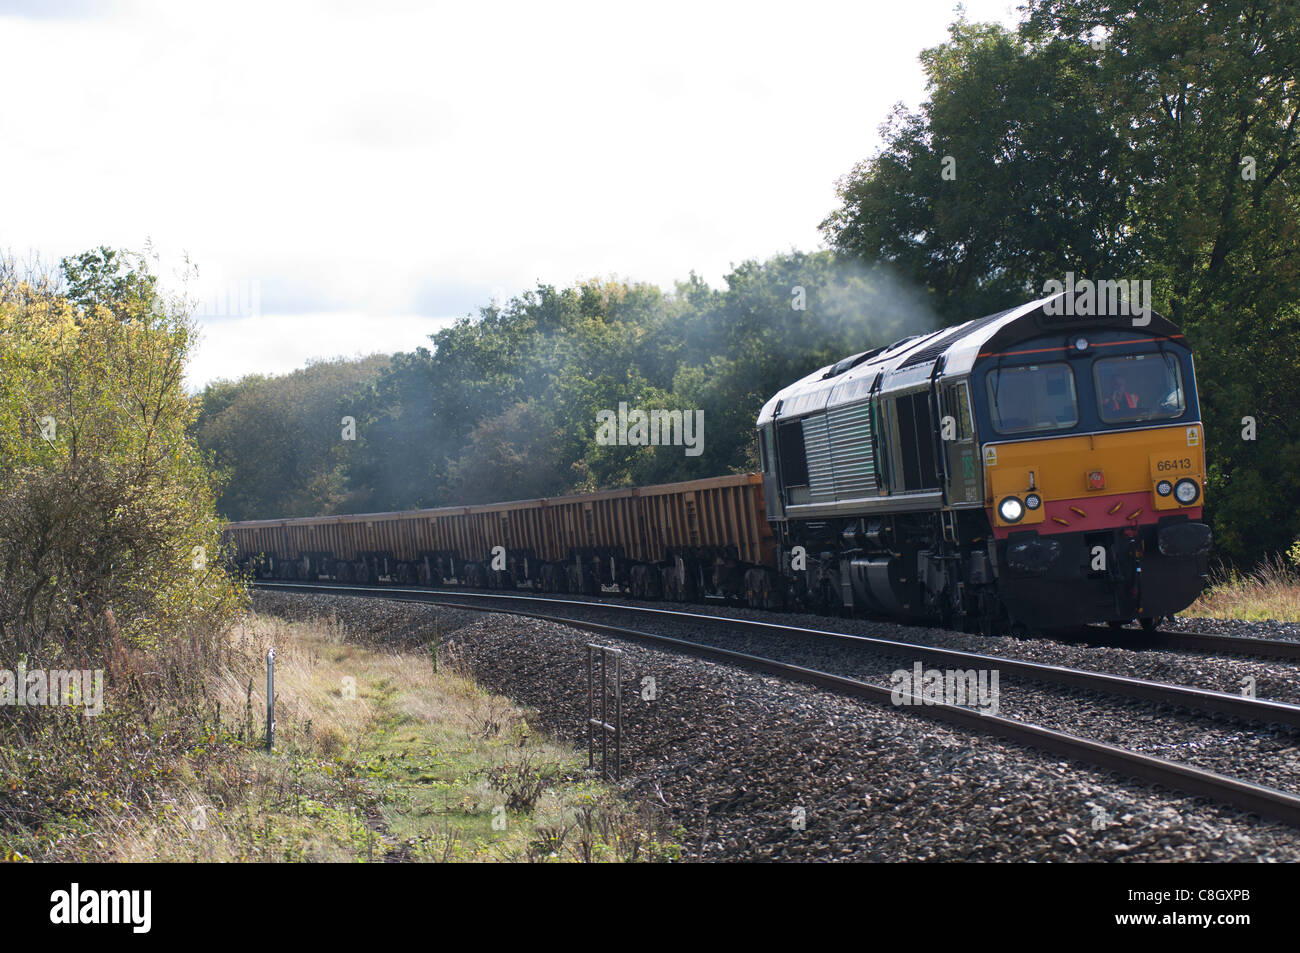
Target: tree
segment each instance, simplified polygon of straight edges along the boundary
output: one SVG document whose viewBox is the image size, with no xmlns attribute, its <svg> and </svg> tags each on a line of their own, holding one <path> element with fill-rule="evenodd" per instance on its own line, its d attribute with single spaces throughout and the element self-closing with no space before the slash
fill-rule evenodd
<svg viewBox="0 0 1300 953">
<path fill-rule="evenodd" d="M 1072 271 L 1081 276 L 1126 274 L 1134 265 L 1133 252 L 1124 242 L 1130 154 L 1096 94 L 1102 68 L 1090 44 L 1048 37 L 1038 46 L 1026 47 L 1020 37 L 997 26 L 970 24 L 960 19 L 951 26 L 949 43 L 922 53 L 929 99 L 916 113 L 897 108 L 881 131 L 887 145 L 879 155 L 855 167 L 838 185 L 842 205 L 822 223 L 827 240 L 842 254 L 868 263 L 887 262 L 934 293 L 938 310 L 950 324 L 979 317 L 1039 294 L 1044 280 Z"/>
</svg>

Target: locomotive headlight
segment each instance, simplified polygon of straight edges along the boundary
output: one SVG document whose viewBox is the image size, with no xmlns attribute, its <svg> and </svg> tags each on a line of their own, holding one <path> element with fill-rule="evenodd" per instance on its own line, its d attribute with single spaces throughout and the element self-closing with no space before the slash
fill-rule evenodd
<svg viewBox="0 0 1300 953">
<path fill-rule="evenodd" d="M 1196 481 L 1186 478 L 1182 478 L 1176 483 L 1174 489 L 1174 494 L 1177 501 L 1183 505 L 1189 505 L 1195 502 L 1199 498 L 1200 492 L 1200 488 Z"/>
<path fill-rule="evenodd" d="M 1015 523 L 1021 520 L 1024 514 L 1024 506 L 1018 497 L 1010 496 L 1003 499 L 998 506 L 998 512 L 1001 519 L 1007 523 Z"/>
<path fill-rule="evenodd" d="M 1036 494 L 1028 494 L 1025 500 L 1025 506 L 1030 510 L 1037 510 L 1041 505 L 1041 498 Z"/>
<path fill-rule="evenodd" d="M 1157 483 L 1156 490 L 1157 494 L 1163 497 L 1169 496 L 1173 490 L 1172 484 L 1167 480 L 1162 480 Z"/>
</svg>

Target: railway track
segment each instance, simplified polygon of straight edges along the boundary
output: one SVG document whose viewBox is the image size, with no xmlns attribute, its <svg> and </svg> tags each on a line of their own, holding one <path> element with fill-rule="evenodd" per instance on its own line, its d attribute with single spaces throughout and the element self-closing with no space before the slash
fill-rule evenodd
<svg viewBox="0 0 1300 953">
<path fill-rule="evenodd" d="M 1098 626 L 1086 626 L 1079 630 L 1081 640 L 1088 644 L 1122 648 L 1135 651 L 1162 650 L 1228 655 L 1300 662 L 1300 640 L 1273 639 L 1184 630 L 1147 632 L 1136 629 L 1126 629 L 1119 632 Z M 351 586 L 344 584 L 344 588 L 357 589 L 371 594 L 400 593 L 413 595 L 438 594 L 454 597 L 481 595 L 503 598 L 512 597 L 531 602 L 603 607 L 651 612 L 675 613 L 679 616 L 739 625 L 766 626 L 787 632 L 841 638 L 853 638 L 848 634 L 828 630 L 712 615 L 629 605 L 613 602 L 569 599 L 561 596 L 530 594 L 516 591 L 506 593 L 439 589 Z M 256 585 L 263 588 L 296 588 L 304 591 L 340 587 L 331 583 L 291 583 L 259 580 Z"/>
<path fill-rule="evenodd" d="M 1013 671 L 1027 678 L 1264 723 L 1300 727 L 1300 706 L 1009 658 L 788 625 L 645 607 L 490 592 L 470 593 L 298 583 L 258 583 L 266 590 L 360 596 L 526 616 L 612 637 L 648 643 L 814 685 L 871 702 L 895 706 L 890 688 L 816 669 L 694 641 L 581 617 L 579 613 L 593 609 L 644 618 L 727 626 L 786 636 L 838 640 L 879 653 L 915 655 L 956 666 Z M 906 705 L 907 711 L 986 735 L 994 736 L 1192 795 L 1204 797 L 1300 828 L 1300 797 L 1271 787 L 1027 722 L 957 705 L 927 703 Z"/>
<path fill-rule="evenodd" d="M 789 638 L 827 640 L 881 654 L 917 656 L 931 662 L 960 668 L 995 669 L 1048 684 L 1107 693 L 1120 697 L 1171 705 L 1203 713 L 1237 717 L 1256 722 L 1300 728 L 1300 705 L 1264 700 L 1245 696 L 1007 657 L 787 624 L 659 608 L 511 593 L 459 592 L 285 583 L 258 584 L 270 589 L 380 595 L 390 598 L 408 597 L 418 601 L 434 601 L 424 596 L 437 597 L 445 605 L 467 606 L 477 598 L 487 611 L 515 611 L 522 615 L 537 615 L 522 607 L 541 604 L 549 612 L 557 607 L 583 612 L 600 611 L 633 615 L 643 618 L 716 626 Z M 576 624 L 579 620 L 567 615 L 566 621 Z"/>
</svg>

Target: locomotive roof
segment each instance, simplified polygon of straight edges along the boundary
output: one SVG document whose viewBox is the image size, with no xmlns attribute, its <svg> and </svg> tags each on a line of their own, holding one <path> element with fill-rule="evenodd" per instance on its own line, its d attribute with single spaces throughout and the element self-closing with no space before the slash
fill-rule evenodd
<svg viewBox="0 0 1300 953">
<path fill-rule="evenodd" d="M 870 394 L 878 379 L 881 394 L 907 389 L 927 383 L 932 376 L 950 377 L 968 375 L 980 357 L 1027 339 L 1045 335 L 1108 330 L 1138 330 L 1151 338 L 1182 338 L 1179 327 L 1151 310 L 1149 323 L 1136 327 L 1130 314 L 1080 315 L 1070 314 L 1048 313 L 1047 306 L 1064 298 L 1071 292 L 1064 291 L 991 315 L 906 338 L 885 347 L 865 351 L 819 369 L 779 391 L 764 404 L 757 422 L 759 427 L 772 421 L 779 403 L 781 419 L 792 419 L 812 412 L 859 401 Z M 1059 312 L 1064 307 L 1059 304 L 1050 310 Z"/>
</svg>

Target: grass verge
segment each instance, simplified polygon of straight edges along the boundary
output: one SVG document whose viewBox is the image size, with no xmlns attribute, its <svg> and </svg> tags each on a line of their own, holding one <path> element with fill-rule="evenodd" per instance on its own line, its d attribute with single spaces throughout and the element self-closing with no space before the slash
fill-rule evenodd
<svg viewBox="0 0 1300 953">
<path fill-rule="evenodd" d="M 0 743 L 0 855 L 10 860 L 173 861 L 651 861 L 676 859 L 680 853 L 661 816 L 646 805 L 633 806 L 585 772 L 585 756 L 538 735 L 529 725 L 529 712 L 478 687 L 444 649 L 436 672 L 431 653 L 389 652 L 354 644 L 335 622 L 291 623 L 272 617 L 249 616 L 232 632 L 220 665 L 195 699 L 150 708 L 125 697 L 96 719 L 59 709 L 44 709 L 23 738 Z M 265 713 L 265 651 L 276 647 L 276 751 L 260 749 Z"/>
<path fill-rule="evenodd" d="M 1300 572 L 1281 558 L 1271 557 L 1249 572 L 1216 568 L 1211 572 L 1210 585 L 1193 605 L 1180 614 L 1193 617 L 1221 618 L 1260 621 L 1272 620 L 1288 622 L 1300 622 Z"/>
</svg>

